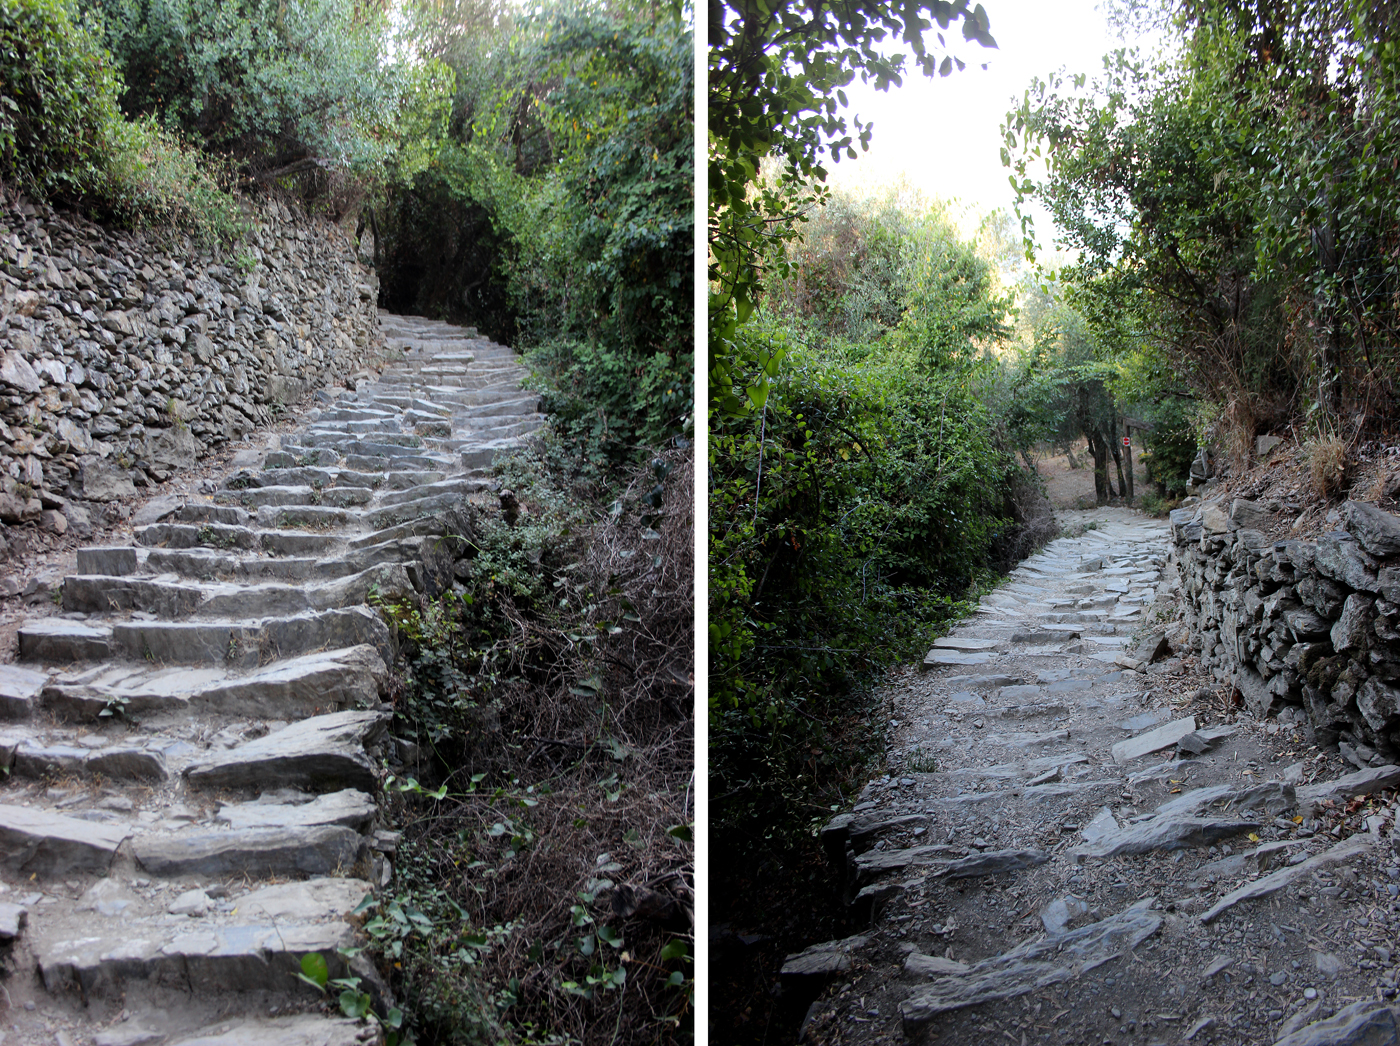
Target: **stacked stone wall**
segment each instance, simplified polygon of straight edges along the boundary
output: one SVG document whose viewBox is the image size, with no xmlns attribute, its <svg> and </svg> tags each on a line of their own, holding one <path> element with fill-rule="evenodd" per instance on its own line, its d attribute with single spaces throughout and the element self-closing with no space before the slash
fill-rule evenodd
<svg viewBox="0 0 1400 1046">
<path fill-rule="evenodd" d="M 165 480 L 226 442 L 274 420 L 281 410 L 317 387 L 344 380 L 376 362 L 384 346 L 377 319 L 377 277 L 357 256 L 353 240 L 340 228 L 270 201 L 246 205 L 253 232 L 233 250 L 210 249 L 181 236 L 120 232 L 13 198 L 0 201 L 0 523 L 39 522 L 51 530 L 86 529 L 94 513 L 136 494 L 136 487 Z"/>
<path fill-rule="evenodd" d="M 1351 759 L 1365 765 L 1400 762 L 1400 518 L 1368 503 L 1348 501 L 1329 518 L 1340 527 L 1312 541 L 1268 539 L 1257 525 L 1268 521 L 1263 506 L 1238 498 L 1175 510 L 1171 516 L 1172 547 L 1170 557 L 1180 575 L 1190 644 L 1217 679 L 1232 682 L 1256 715 L 1286 714 L 1307 726 L 1319 744 L 1342 743 Z"/>
</svg>

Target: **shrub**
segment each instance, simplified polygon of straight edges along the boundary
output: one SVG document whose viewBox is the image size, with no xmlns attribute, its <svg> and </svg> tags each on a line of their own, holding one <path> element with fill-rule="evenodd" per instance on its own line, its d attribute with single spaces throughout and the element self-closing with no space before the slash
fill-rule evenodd
<svg viewBox="0 0 1400 1046">
<path fill-rule="evenodd" d="M 0 178 L 11 180 L 35 194 L 74 200 L 86 197 L 105 183 L 105 158 L 113 129 L 120 121 L 117 99 L 121 84 L 91 25 L 75 21 L 62 0 L 0 0 Z"/>
<path fill-rule="evenodd" d="M 115 124 L 112 130 L 112 149 L 107 161 L 102 195 L 113 216 L 131 225 L 177 227 L 210 241 L 229 243 L 241 237 L 250 226 L 236 199 L 220 185 L 220 178 L 231 178 L 227 169 L 182 142 L 176 135 L 161 128 L 150 118 Z"/>
</svg>

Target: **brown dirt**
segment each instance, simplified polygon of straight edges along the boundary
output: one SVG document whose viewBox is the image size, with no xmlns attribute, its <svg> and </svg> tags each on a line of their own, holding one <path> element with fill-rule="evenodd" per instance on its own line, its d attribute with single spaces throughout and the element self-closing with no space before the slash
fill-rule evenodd
<svg viewBox="0 0 1400 1046">
<path fill-rule="evenodd" d="M 1078 469 L 1071 469 L 1067 456 L 1043 449 L 1031 453 L 1037 472 L 1045 483 L 1047 495 L 1056 509 L 1090 509 L 1095 507 L 1095 496 L 1092 460 L 1082 448 L 1076 450 L 1076 459 L 1081 463 Z M 1138 495 L 1151 489 L 1144 469 L 1134 459 L 1134 487 Z M 1110 470 L 1115 488 L 1117 484 L 1116 473 L 1111 466 Z"/>
</svg>

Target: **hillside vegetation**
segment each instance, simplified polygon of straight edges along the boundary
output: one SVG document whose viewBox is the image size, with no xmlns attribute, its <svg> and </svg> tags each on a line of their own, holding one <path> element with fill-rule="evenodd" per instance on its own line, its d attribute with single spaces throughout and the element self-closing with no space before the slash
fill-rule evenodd
<svg viewBox="0 0 1400 1046">
<path fill-rule="evenodd" d="M 693 34 L 680 7 L 416 2 L 401 6 L 328 0 L 0 0 L 0 189 L 153 235 L 190 234 L 236 269 L 247 245 L 252 198 L 282 199 L 353 230 L 381 273 L 381 307 L 476 325 L 524 353 L 551 421 L 526 450 L 496 463 L 502 510 L 473 524 L 479 570 L 440 599 L 380 606 L 397 630 L 396 731 L 419 742 L 415 777 L 385 781 L 387 806 L 404 834 L 397 873 L 366 930 L 405 1015 L 396 1043 L 675 1041 L 693 1036 L 693 741 Z"/>
<path fill-rule="evenodd" d="M 1292 5 L 1127 0 L 1108 12 L 1130 35 L 1152 28 L 1170 43 L 1166 55 L 1111 54 L 1097 80 L 1070 70 L 1035 81 L 1005 123 L 1003 157 L 1019 196 L 1020 236 L 1006 216 L 991 217 L 974 243 L 962 242 L 940 209 L 902 189 L 863 200 L 826 189 L 827 164 L 857 160 L 872 131 L 846 113 L 845 88 L 858 78 L 889 90 L 908 75 L 952 76 L 994 43 L 991 12 L 963 2 L 842 6 L 836 19 L 803 2 L 756 6 L 733 0 L 710 10 L 710 769 L 721 883 L 716 917 L 736 934 L 720 938 L 715 974 L 736 1039 L 761 1039 L 779 1004 L 759 988 L 786 946 L 859 929 L 812 924 L 829 898 L 813 834 L 882 752 L 882 716 L 867 697 L 882 665 L 915 657 L 992 575 L 1051 531 L 1039 513 L 1033 457 L 1049 447 L 1087 455 L 1097 498 L 1160 511 L 1185 494 L 1190 480 L 1248 466 L 1262 435 L 1286 437 L 1309 467 L 1316 498 L 1342 493 L 1357 456 L 1394 437 L 1400 213 L 1388 185 L 1396 159 L 1398 29 L 1388 8 L 1348 0 Z M 1030 203 L 1049 209 L 1055 229 L 1034 227 Z"/>
</svg>

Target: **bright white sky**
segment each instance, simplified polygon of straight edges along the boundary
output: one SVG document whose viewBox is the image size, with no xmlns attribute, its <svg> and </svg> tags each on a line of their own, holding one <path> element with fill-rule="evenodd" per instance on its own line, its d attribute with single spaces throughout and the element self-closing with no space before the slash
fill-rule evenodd
<svg viewBox="0 0 1400 1046">
<path fill-rule="evenodd" d="M 964 235 L 975 233 L 978 216 L 1000 208 L 1011 214 L 1015 197 L 1008 182 L 1009 170 L 1001 165 L 999 128 L 1015 99 L 1020 100 L 1033 77 L 1044 78 L 1061 67 L 1093 77 L 1103 69 L 1102 57 L 1123 44 L 1107 24 L 1095 0 L 983 0 L 999 49 L 987 51 L 960 41 L 959 53 L 969 61 L 967 68 L 946 78 L 905 77 L 904 86 L 882 93 L 857 81 L 849 87 L 847 117 L 854 113 L 875 125 L 869 153 L 829 166 L 829 185 L 859 190 L 891 184 L 902 178 L 932 197 L 962 203 L 971 212 L 961 219 Z M 1037 238 L 1047 248 L 1052 233 L 1044 216 L 1037 216 Z M 986 60 L 986 72 L 973 59 Z M 955 27 L 947 36 L 961 35 Z"/>
</svg>

